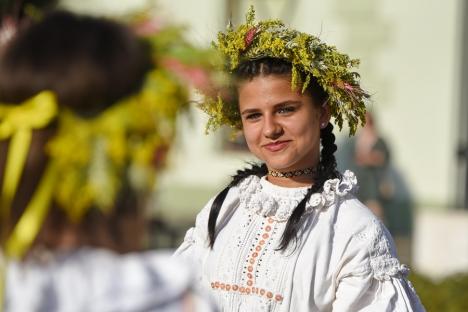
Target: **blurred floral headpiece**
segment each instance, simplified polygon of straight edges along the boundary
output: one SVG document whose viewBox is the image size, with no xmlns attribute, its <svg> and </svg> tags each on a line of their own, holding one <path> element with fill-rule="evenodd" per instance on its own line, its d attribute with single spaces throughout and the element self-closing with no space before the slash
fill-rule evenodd
<svg viewBox="0 0 468 312">
<path fill-rule="evenodd" d="M 0 103 L 0 140 L 10 140 L 0 196 L 0 222 L 9 219 L 12 202 L 16 194 L 31 143 L 33 130 L 47 127 L 53 121 L 57 120 L 57 133 L 47 142 L 46 153 L 49 158 L 48 164 L 34 193 L 24 212 L 5 241 L 5 254 L 10 257 L 22 257 L 32 244 L 42 225 L 52 201 L 58 203 L 72 222 L 79 222 L 91 208 L 96 208 L 107 214 L 114 208 L 115 201 L 124 186 L 123 181 L 128 181 L 129 187 L 139 193 L 149 193 L 154 189 L 156 174 L 155 169 L 162 166 L 167 152 L 173 141 L 176 130 L 177 115 L 189 107 L 189 86 L 204 84 L 209 78 L 210 69 L 207 64 L 211 52 L 194 47 L 184 39 L 181 27 L 152 27 L 154 20 L 138 20 L 135 26 L 137 33 L 151 46 L 155 68 L 149 72 L 140 92 L 117 102 L 96 116 L 85 118 L 58 104 L 53 92 L 45 90 L 20 104 Z"/>
<path fill-rule="evenodd" d="M 246 17 L 246 23 L 234 28 L 230 24 L 225 32 L 219 32 L 217 41 L 213 43 L 214 48 L 222 54 L 226 60 L 224 71 L 231 73 L 244 61 L 269 57 L 284 59 L 292 64 L 292 88 L 300 86 L 303 93 L 308 86 L 312 77 L 316 79 L 318 83 L 329 95 L 328 104 L 338 126 L 341 130 L 345 119 L 348 123 L 350 135 L 354 135 L 359 124 L 365 124 L 365 101 L 369 98 L 369 94 L 360 87 L 359 76 L 353 69 L 359 65 L 359 60 L 351 59 L 348 55 L 338 52 L 336 48 L 324 43 L 317 37 L 288 28 L 279 20 L 255 21 L 255 11 L 251 5 Z M 223 99 L 220 94 L 216 98 L 208 96 L 200 106 L 210 117 L 207 126 L 207 131 L 216 129 L 222 125 L 228 125 L 239 129 L 241 125 L 237 104 Z"/>
</svg>

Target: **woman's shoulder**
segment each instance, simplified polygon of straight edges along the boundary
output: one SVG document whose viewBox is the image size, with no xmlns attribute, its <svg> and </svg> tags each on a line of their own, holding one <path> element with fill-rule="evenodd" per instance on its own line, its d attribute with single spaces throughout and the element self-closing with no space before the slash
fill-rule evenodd
<svg viewBox="0 0 468 312">
<path fill-rule="evenodd" d="M 353 173 L 347 170 L 341 180 L 335 183 L 333 189 L 335 197 L 332 205 L 334 208 L 334 233 L 344 241 L 352 241 L 354 246 L 359 246 L 356 248 L 366 248 L 370 254 L 376 256 L 377 253 L 386 254 L 390 257 L 396 257 L 395 249 L 393 239 L 383 223 L 373 214 L 371 210 L 360 201 L 355 195 L 358 188 L 358 182 Z"/>
<path fill-rule="evenodd" d="M 370 227 L 373 227 L 380 224 L 378 219 L 367 206 L 366 206 L 358 199 L 353 195 L 352 195 L 336 203 L 336 214 L 335 227 L 342 231 L 348 232 L 349 235 L 355 235 Z"/>
<path fill-rule="evenodd" d="M 373 271 L 373 276 L 379 280 L 384 280 L 400 274 L 406 275 L 409 270 L 407 266 L 399 262 L 393 238 L 383 223 L 362 203 L 354 197 L 345 200 L 339 204 L 336 216 L 336 220 L 334 229 L 337 236 L 347 247 L 344 256 L 349 257 L 361 256 L 365 258 L 369 270 Z"/>
<path fill-rule="evenodd" d="M 321 195 L 323 209 L 331 209 L 330 213 L 334 219 L 335 229 L 344 234 L 353 235 L 359 233 L 367 228 L 372 227 L 380 223 L 377 218 L 356 196 L 359 189 L 359 184 L 355 175 L 352 171 L 346 170 L 340 179 L 335 179 L 327 180 L 324 185 L 324 189 Z"/>
</svg>

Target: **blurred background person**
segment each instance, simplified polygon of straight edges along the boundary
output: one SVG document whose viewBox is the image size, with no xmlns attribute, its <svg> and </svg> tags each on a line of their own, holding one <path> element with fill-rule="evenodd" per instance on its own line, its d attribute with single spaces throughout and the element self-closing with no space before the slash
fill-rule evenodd
<svg viewBox="0 0 468 312">
<path fill-rule="evenodd" d="M 384 139 L 379 136 L 371 113 L 367 111 L 366 116 L 365 126 L 359 130 L 355 140 L 353 158 L 361 186 L 361 199 L 379 218 L 384 219 L 384 213 L 381 201 L 380 195 L 390 196 L 391 189 L 381 193 L 381 189 L 385 186 L 379 183 L 382 179 L 389 164 L 390 158 L 389 150 Z"/>
<path fill-rule="evenodd" d="M 55 11 L 25 25 L 20 25 L 13 36 L 4 45 L 0 59 L 0 234 L 3 262 L 0 268 L 3 300 L 0 307 L 8 311 L 212 311 L 211 303 L 193 288 L 190 270 L 183 264 L 168 258 L 164 253 L 144 252 L 146 233 L 145 205 L 154 188 L 156 172 L 164 163 L 166 152 L 173 141 L 177 116 L 188 104 L 186 85 L 178 77 L 162 66 L 163 60 L 157 53 L 170 50 L 170 46 L 164 49 L 154 37 L 138 38 L 131 29 L 113 21 L 59 11 Z M 176 33 L 172 32 L 172 40 L 180 40 Z"/>
<path fill-rule="evenodd" d="M 369 110 L 366 114 L 365 126 L 359 129 L 355 137 L 342 139 L 337 155 L 339 159 L 338 163 L 341 170 L 348 168 L 356 174 L 360 185 L 357 197 L 383 221 L 391 233 L 395 241 L 400 258 L 407 263 L 411 263 L 411 243 L 413 216 L 411 195 L 408 187 L 400 174 L 391 161 L 391 154 L 389 146 L 378 130 L 375 118 Z"/>
</svg>

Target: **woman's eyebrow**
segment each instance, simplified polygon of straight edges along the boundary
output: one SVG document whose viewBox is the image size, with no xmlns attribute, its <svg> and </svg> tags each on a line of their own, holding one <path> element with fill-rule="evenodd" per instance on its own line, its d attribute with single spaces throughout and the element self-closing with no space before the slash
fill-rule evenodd
<svg viewBox="0 0 468 312">
<path fill-rule="evenodd" d="M 285 101 L 278 103 L 274 105 L 275 108 L 289 105 L 295 105 L 303 103 L 301 101 L 293 100 L 288 100 L 286 101 Z"/>
<path fill-rule="evenodd" d="M 301 101 L 293 100 L 286 100 L 273 105 L 273 108 L 276 109 L 279 107 L 283 107 L 289 105 L 294 105 L 301 104 Z M 259 112 L 261 110 L 257 108 L 249 108 L 242 111 L 241 114 L 242 115 Z"/>
</svg>

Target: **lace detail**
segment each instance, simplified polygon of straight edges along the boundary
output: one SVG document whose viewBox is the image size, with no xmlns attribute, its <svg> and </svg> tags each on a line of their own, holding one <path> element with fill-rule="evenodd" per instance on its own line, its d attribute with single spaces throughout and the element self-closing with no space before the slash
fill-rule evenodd
<svg viewBox="0 0 468 312">
<path fill-rule="evenodd" d="M 366 242 L 369 243 L 370 265 L 374 278 L 380 281 L 389 280 L 393 277 L 401 276 L 406 277 L 409 272 L 409 268 L 405 264 L 401 264 L 396 257 L 395 252 L 389 241 L 389 234 L 383 226 L 378 220 L 374 220 L 372 226 L 371 226 L 363 232 L 358 234 L 357 238 Z"/>
<path fill-rule="evenodd" d="M 329 205 L 335 202 L 336 197 L 343 197 L 350 193 L 354 193 L 357 189 L 357 179 L 354 173 L 348 170 L 346 170 L 343 175 L 341 180 L 337 179 L 332 179 L 328 180 L 324 183 L 322 196 L 324 197 L 326 203 Z"/>
<path fill-rule="evenodd" d="M 239 190 L 241 206 L 250 211 L 264 217 L 274 217 L 276 221 L 284 222 L 289 218 L 295 208 L 307 193 L 307 187 L 291 188 L 283 187 L 275 185 L 267 181 L 265 177 L 260 178 L 254 175 L 251 175 L 243 180 L 238 186 Z M 311 196 L 306 206 L 306 213 L 310 213 L 315 209 L 320 209 L 332 205 L 338 197 L 344 197 L 349 193 L 354 192 L 357 187 L 357 180 L 355 176 L 351 171 L 347 170 L 343 175 L 342 179 L 333 179 L 327 180 L 324 184 L 324 191 L 321 193 L 316 193 Z"/>
</svg>

